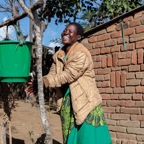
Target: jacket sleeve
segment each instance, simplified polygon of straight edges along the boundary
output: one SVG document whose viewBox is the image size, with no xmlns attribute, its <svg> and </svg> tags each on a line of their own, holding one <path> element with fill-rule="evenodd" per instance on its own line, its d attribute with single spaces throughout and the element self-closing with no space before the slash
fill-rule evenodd
<svg viewBox="0 0 144 144">
<path fill-rule="evenodd" d="M 59 87 L 63 84 L 67 83 L 71 83 L 76 80 L 81 76 L 82 76 L 85 71 L 88 67 L 89 63 L 87 55 L 83 52 L 79 51 L 75 53 L 74 56 L 71 56 L 66 63 L 63 71 L 59 74 L 51 75 L 47 75 L 46 77 L 48 81 L 49 87 Z"/>
</svg>

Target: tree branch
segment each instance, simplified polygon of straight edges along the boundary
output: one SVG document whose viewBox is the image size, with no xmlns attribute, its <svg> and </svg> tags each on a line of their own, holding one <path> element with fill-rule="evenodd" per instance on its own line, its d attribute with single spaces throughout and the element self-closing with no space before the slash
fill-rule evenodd
<svg viewBox="0 0 144 144">
<path fill-rule="evenodd" d="M 0 28 L 7 25 L 12 25 L 17 21 L 27 16 L 28 14 L 25 12 L 23 12 L 23 13 L 19 15 L 16 17 L 11 18 L 0 24 Z M 43 3 L 42 1 L 39 1 L 37 2 L 32 6 L 30 8 L 31 11 L 34 11 L 41 7 L 42 7 Z"/>
<path fill-rule="evenodd" d="M 19 3 L 23 9 L 33 21 L 34 18 L 33 15 L 31 11 L 31 9 L 27 8 L 23 1 L 22 0 L 18 0 Z"/>
</svg>

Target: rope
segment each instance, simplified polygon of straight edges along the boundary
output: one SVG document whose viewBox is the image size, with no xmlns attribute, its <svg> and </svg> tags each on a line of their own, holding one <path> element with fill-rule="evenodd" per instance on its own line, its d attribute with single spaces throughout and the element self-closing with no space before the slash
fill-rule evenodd
<svg viewBox="0 0 144 144">
<path fill-rule="evenodd" d="M 5 40 L 9 40 L 8 31 L 8 24 L 6 27 L 6 35 Z"/>
<path fill-rule="evenodd" d="M 125 52 L 127 49 L 125 41 L 124 30 L 124 22 L 122 20 L 122 39 Z"/>
<path fill-rule="evenodd" d="M 23 45 L 25 41 L 21 38 L 21 33 L 17 25 L 15 23 L 15 27 L 17 35 L 17 36 L 19 43 L 19 45 Z"/>
</svg>

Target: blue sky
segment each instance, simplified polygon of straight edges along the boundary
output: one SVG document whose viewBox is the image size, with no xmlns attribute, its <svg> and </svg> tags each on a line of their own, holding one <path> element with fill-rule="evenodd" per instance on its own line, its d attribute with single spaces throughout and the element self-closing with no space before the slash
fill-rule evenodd
<svg viewBox="0 0 144 144">
<path fill-rule="evenodd" d="M 57 26 L 54 21 L 53 19 L 49 24 L 45 32 L 44 33 L 44 37 L 43 42 L 45 45 L 49 45 L 51 40 L 53 40 L 57 38 L 61 38 L 61 34 L 64 29 L 66 25 L 67 24 L 61 23 L 60 22 Z"/>
<path fill-rule="evenodd" d="M 48 24 L 48 26 L 44 33 L 43 40 L 43 44 L 47 46 L 53 46 L 53 43 L 51 43 L 51 40 L 53 40 L 57 38 L 60 38 L 61 36 L 61 34 L 65 27 L 65 24 L 64 23 L 60 23 L 57 25 L 55 24 L 54 19 Z M 29 21 L 28 18 L 25 18 L 21 20 L 21 27 L 24 34 L 24 35 L 28 35 L 27 34 L 29 35 Z M 15 33 L 16 35 L 15 29 L 11 27 L 9 27 L 9 35 L 10 39 L 16 39 Z M 4 13 L 0 15 L 0 23 L 1 23 L 7 19 L 11 18 L 10 17 L 8 14 L 4 14 Z M 5 37 L 6 32 L 5 34 L 6 27 L 2 27 L 1 29 L 0 27 L 0 39 L 6 38 Z"/>
<path fill-rule="evenodd" d="M 63 23 L 59 23 L 57 26 L 54 22 L 54 20 L 52 20 L 49 24 L 47 28 L 44 33 L 43 42 L 43 44 L 47 46 L 51 43 L 50 41 L 61 37 L 61 34 L 65 27 L 65 24 Z M 26 18 L 22 20 L 21 23 L 22 30 L 25 35 L 27 35 L 28 34 L 29 36 L 29 22 Z M 9 28 L 9 35 L 11 39 L 15 39 L 15 32 L 16 34 L 15 30 L 10 27 Z M 0 39 L 6 38 L 5 37 L 5 31 L 6 27 L 2 27 L 1 29 L 0 27 Z M 5 20 L 7 19 L 7 15 L 0 15 L 0 23 L 1 23 Z"/>
</svg>

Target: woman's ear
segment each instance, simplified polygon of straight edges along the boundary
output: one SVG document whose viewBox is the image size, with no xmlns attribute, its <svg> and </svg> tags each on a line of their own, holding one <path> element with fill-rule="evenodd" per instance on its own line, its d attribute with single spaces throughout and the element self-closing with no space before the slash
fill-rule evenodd
<svg viewBox="0 0 144 144">
<path fill-rule="evenodd" d="M 81 38 L 81 35 L 77 35 L 77 39 L 78 41 L 81 40 L 82 36 Z"/>
</svg>

